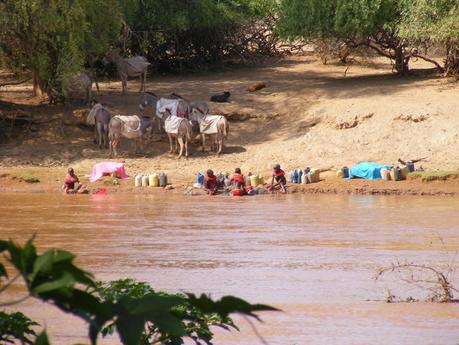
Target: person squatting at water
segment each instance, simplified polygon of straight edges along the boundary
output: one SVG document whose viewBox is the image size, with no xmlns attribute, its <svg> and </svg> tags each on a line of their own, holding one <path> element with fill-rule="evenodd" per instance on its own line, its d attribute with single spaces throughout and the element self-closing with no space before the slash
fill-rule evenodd
<svg viewBox="0 0 459 345">
<path fill-rule="evenodd" d="M 215 195 L 215 194 L 217 190 L 217 176 L 215 175 L 214 174 L 213 170 L 209 169 L 206 173 L 204 177 L 204 188 L 210 196 L 211 195 Z"/>
<path fill-rule="evenodd" d="M 271 191 L 273 192 L 275 187 L 278 185 L 283 193 L 286 193 L 286 184 L 287 182 L 285 177 L 285 173 L 281 168 L 279 164 L 275 164 L 273 168 L 272 178 L 271 185 Z M 274 184 L 274 181 L 276 181 L 276 184 Z"/>
<path fill-rule="evenodd" d="M 62 188 L 66 194 L 86 194 L 89 192 L 87 188 L 84 185 L 80 184 L 80 182 L 77 176 L 75 175 L 74 171 L 75 170 L 71 167 L 68 168 L 68 173 L 64 181 Z"/>
<path fill-rule="evenodd" d="M 232 177 L 231 176 L 232 194 L 234 196 L 241 196 L 245 194 L 246 193 L 245 186 L 246 188 L 245 180 L 241 172 L 241 168 L 236 168 L 234 173 Z"/>
</svg>

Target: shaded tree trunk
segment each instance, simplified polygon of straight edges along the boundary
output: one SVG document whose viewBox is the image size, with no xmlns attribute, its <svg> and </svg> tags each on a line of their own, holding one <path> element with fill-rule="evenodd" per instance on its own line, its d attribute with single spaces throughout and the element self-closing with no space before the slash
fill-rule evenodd
<svg viewBox="0 0 459 345">
<path fill-rule="evenodd" d="M 41 87 L 40 87 L 38 78 L 37 73 L 36 71 L 32 71 L 32 75 L 33 91 L 33 95 L 41 97 L 43 94 Z"/>
<path fill-rule="evenodd" d="M 409 64 L 410 56 L 406 56 L 404 53 L 403 48 L 399 47 L 395 48 L 394 49 L 394 53 L 395 69 L 397 73 L 401 75 L 406 76 L 409 74 Z"/>
<path fill-rule="evenodd" d="M 453 76 L 458 76 L 459 74 L 459 46 L 454 44 L 449 44 L 447 47 L 447 52 L 445 62 L 445 67 L 446 75 Z"/>
</svg>

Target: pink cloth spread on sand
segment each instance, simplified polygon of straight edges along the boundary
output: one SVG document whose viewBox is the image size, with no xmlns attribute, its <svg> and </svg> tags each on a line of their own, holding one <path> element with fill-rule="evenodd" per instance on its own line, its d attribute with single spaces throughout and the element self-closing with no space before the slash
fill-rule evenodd
<svg viewBox="0 0 459 345">
<path fill-rule="evenodd" d="M 91 175 L 87 175 L 91 183 L 95 182 L 103 176 L 108 175 L 115 174 L 116 177 L 123 179 L 129 178 L 125 171 L 124 165 L 123 163 L 108 162 L 98 163 L 93 165 Z"/>
</svg>

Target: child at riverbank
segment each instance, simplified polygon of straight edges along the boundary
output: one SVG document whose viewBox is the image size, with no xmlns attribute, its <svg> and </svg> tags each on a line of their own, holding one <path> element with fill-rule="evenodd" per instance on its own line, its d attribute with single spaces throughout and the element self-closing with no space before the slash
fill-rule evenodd
<svg viewBox="0 0 459 345">
<path fill-rule="evenodd" d="M 279 164 L 275 164 L 273 168 L 272 178 L 271 185 L 271 191 L 273 192 L 275 187 L 278 185 L 283 193 L 286 193 L 286 184 L 287 182 L 285 177 L 285 173 L 281 168 Z M 276 184 L 274 182 L 275 180 Z"/>
</svg>

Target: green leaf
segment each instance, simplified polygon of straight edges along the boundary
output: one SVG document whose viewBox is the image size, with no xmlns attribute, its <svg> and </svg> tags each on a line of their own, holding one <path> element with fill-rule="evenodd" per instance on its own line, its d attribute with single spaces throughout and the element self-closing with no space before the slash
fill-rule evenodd
<svg viewBox="0 0 459 345">
<path fill-rule="evenodd" d="M 46 251 L 45 253 L 38 257 L 35 261 L 32 274 L 28 276 L 30 281 L 33 285 L 33 282 L 38 273 L 42 271 L 50 271 L 52 267 L 53 261 L 53 252 L 51 251 Z"/>
<path fill-rule="evenodd" d="M 174 296 L 161 296 L 154 293 L 150 293 L 143 297 L 134 299 L 132 298 L 121 298 L 119 301 L 119 305 L 132 316 L 136 317 L 140 317 L 155 324 L 155 326 L 159 328 L 160 332 L 178 336 L 182 336 L 186 334 L 184 326 L 180 319 L 175 316 L 171 311 L 172 308 L 181 304 L 185 301 L 183 298 Z"/>
<path fill-rule="evenodd" d="M 0 263 L 0 278 L 3 277 L 9 278 L 8 277 L 8 275 L 6 270 L 3 264 Z"/>
<path fill-rule="evenodd" d="M 218 313 L 221 317 L 225 317 L 232 313 L 240 313 L 254 317 L 258 319 L 258 316 L 253 312 L 260 311 L 279 311 L 279 309 L 267 305 L 259 304 L 251 304 L 244 300 L 233 296 L 224 296 L 220 301 L 214 301 L 207 295 L 203 294 L 198 298 L 193 294 L 187 294 L 189 303 L 200 310 L 205 313 Z"/>
<path fill-rule="evenodd" d="M 41 284 L 33 288 L 32 292 L 38 295 L 47 293 L 55 290 L 59 290 L 59 292 L 66 296 L 71 295 L 71 289 L 75 283 L 73 276 L 67 273 L 59 279 Z"/>
<path fill-rule="evenodd" d="M 8 242 L 4 240 L 0 240 L 0 253 L 8 249 Z"/>
<path fill-rule="evenodd" d="M 33 344 L 33 341 L 31 339 L 35 338 L 36 334 L 32 327 L 39 325 L 23 314 L 19 312 L 11 313 L 7 313 L 0 311 L 0 344 L 11 343 Z M 16 339 L 18 342 L 13 341 Z"/>
<path fill-rule="evenodd" d="M 56 263 L 64 261 L 72 262 L 75 257 L 75 255 L 67 251 L 60 250 L 56 250 L 55 253 L 54 258 L 54 262 Z"/>
<path fill-rule="evenodd" d="M 116 320 L 116 324 L 117 330 L 121 340 L 124 345 L 139 345 L 142 338 L 142 335 L 145 328 L 145 324 L 146 320 L 140 316 L 124 315 L 120 315 Z"/>
<path fill-rule="evenodd" d="M 36 339 L 34 345 L 50 345 L 46 331 L 43 331 Z"/>
</svg>

